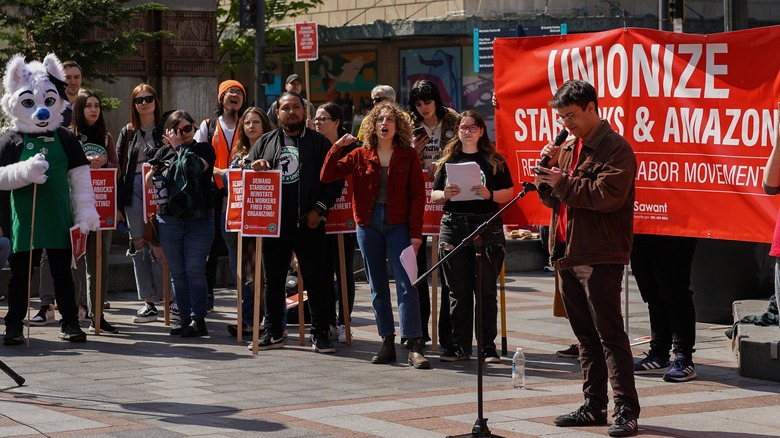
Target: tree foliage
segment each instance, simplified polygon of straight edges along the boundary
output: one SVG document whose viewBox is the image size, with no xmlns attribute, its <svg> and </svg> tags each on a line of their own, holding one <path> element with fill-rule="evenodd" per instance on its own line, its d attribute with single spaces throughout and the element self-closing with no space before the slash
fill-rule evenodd
<svg viewBox="0 0 780 438">
<path fill-rule="evenodd" d="M 241 66 L 254 61 L 255 57 L 255 29 L 241 29 L 239 25 L 241 0 L 230 0 L 229 8 L 225 9 L 220 1 L 217 11 L 217 35 L 219 43 L 219 63 L 222 67 L 222 73 L 228 75 L 238 70 Z M 292 48 L 294 44 L 294 31 L 289 28 L 273 27 L 285 19 L 298 17 L 323 4 L 325 0 L 265 0 L 265 8 L 264 23 L 266 46 L 266 52 L 273 52 L 286 47 Z M 293 54 L 290 50 L 284 57 L 284 62 L 292 62 Z"/>
<path fill-rule="evenodd" d="M 27 58 L 40 60 L 48 53 L 55 53 L 62 61 L 74 60 L 81 66 L 84 77 L 92 80 L 98 79 L 113 83 L 115 76 L 100 70 L 102 66 L 118 64 L 120 58 L 136 51 L 138 45 L 168 36 L 168 32 L 160 31 L 147 32 L 133 27 L 138 13 L 167 10 L 166 6 L 156 3 L 148 3 L 132 7 L 123 6 L 130 0 L 3 0 L 0 4 L 0 39 L 6 43 L 0 51 L 0 61 L 3 65 L 14 53 L 23 53 Z"/>
</svg>

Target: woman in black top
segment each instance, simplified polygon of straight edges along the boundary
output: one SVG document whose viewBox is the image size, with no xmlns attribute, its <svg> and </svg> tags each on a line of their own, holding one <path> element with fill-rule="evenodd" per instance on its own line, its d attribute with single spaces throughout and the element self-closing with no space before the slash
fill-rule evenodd
<svg viewBox="0 0 780 438">
<path fill-rule="evenodd" d="M 495 149 L 487 134 L 487 128 L 481 115 L 474 111 L 465 111 L 460 115 L 457 138 L 448 143 L 437 166 L 431 198 L 433 202 L 444 204 L 444 214 L 441 221 L 439 254 L 442 258 L 485 221 L 493 216 L 499 209 L 499 203 L 509 202 L 513 195 L 513 183 L 505 160 Z M 451 344 L 440 358 L 443 361 L 456 361 L 469 359 L 472 347 L 474 296 L 477 289 L 475 247 L 470 243 L 448 259 L 443 265 L 446 282 L 450 288 L 449 296 L 450 314 L 452 329 Z M 481 281 L 483 350 L 479 359 L 492 363 L 501 363 L 495 347 L 497 312 L 497 299 L 496 280 L 502 267 L 505 254 L 505 238 L 500 217 L 492 221 L 480 234 L 483 240 L 482 275 Z M 447 180 L 446 163 L 461 163 L 474 162 L 479 165 L 482 183 L 469 187 L 461 187 Z M 476 198 L 471 200 L 454 200 L 455 196 L 468 192 Z"/>
<path fill-rule="evenodd" d="M 206 263 L 214 236 L 214 202 L 210 183 L 216 156 L 213 147 L 207 143 L 194 142 L 195 121 L 186 111 L 175 111 L 166 120 L 164 137 L 166 145 L 162 147 L 151 161 L 152 168 L 146 175 L 148 185 L 156 178 L 165 178 L 155 184 L 166 184 L 168 200 L 158 199 L 159 239 L 167 260 L 180 314 L 180 321 L 170 329 L 170 334 L 186 337 L 204 336 L 208 334 L 205 322 L 207 307 L 208 286 L 206 278 Z M 185 197 L 190 202 L 178 202 L 179 197 Z"/>
</svg>

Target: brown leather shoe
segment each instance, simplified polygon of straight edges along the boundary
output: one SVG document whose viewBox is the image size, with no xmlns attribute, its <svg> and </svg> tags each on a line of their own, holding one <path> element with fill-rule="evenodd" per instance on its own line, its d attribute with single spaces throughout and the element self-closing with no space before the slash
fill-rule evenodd
<svg viewBox="0 0 780 438">
<path fill-rule="evenodd" d="M 424 357 L 423 350 L 423 343 L 421 338 L 413 338 L 415 339 L 410 339 L 409 344 L 410 346 L 408 358 L 408 363 L 417 369 L 430 369 L 430 364 L 428 360 Z"/>
<path fill-rule="evenodd" d="M 396 361 L 396 353 L 394 341 L 396 335 L 390 335 L 382 338 L 383 342 L 382 346 L 379 352 L 371 359 L 371 363 L 378 364 L 385 364 Z"/>
</svg>

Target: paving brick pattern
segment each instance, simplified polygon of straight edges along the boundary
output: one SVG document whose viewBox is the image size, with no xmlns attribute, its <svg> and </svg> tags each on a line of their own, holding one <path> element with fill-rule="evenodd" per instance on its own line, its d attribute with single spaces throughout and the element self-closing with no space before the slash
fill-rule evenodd
<svg viewBox="0 0 780 438">
<path fill-rule="evenodd" d="M 24 387 L 16 387 L 11 379 L 0 373 L 0 436 L 7 437 L 256 437 L 440 437 L 471 432 L 476 417 L 476 361 L 439 363 L 437 349 L 428 347 L 433 370 L 416 370 L 405 364 L 405 348 L 397 347 L 399 362 L 392 365 L 373 365 L 368 361 L 379 348 L 367 284 L 359 283 L 353 321 L 355 342 L 350 346 L 336 343 L 336 355 L 318 355 L 308 346 L 298 346 L 297 327 L 292 327 L 285 348 L 253 354 L 227 334 L 226 325 L 235 319 L 235 294 L 227 289 L 218 289 L 215 312 L 208 316 L 209 337 L 199 339 L 172 337 L 161 321 L 134 325 L 131 318 L 139 306 L 133 293 L 111 293 L 107 318 L 122 331 L 117 335 L 90 336 L 85 344 L 71 344 L 57 339 L 58 327 L 31 327 L 31 346 L 0 347 L 0 358 L 28 380 Z M 575 360 L 557 358 L 554 353 L 574 341 L 566 320 L 551 316 L 553 279 L 551 273 L 523 273 L 508 277 L 506 292 L 509 355 L 521 345 L 527 356 L 527 390 L 511 390 L 510 359 L 484 367 L 484 411 L 491 431 L 505 437 L 571 437 L 606 436 L 607 427 L 563 429 L 552 425 L 553 417 L 576 409 L 582 403 L 580 369 Z M 723 327 L 699 323 L 695 360 L 699 378 L 687 383 L 666 383 L 658 376 L 637 376 L 642 413 L 639 423 L 642 437 L 759 437 L 780 435 L 780 387 L 776 383 L 740 377 L 730 341 L 723 335 Z M 632 280 L 630 284 L 630 338 L 649 335 L 646 309 Z M 647 345 L 637 345 L 634 350 L 638 359 Z"/>
</svg>

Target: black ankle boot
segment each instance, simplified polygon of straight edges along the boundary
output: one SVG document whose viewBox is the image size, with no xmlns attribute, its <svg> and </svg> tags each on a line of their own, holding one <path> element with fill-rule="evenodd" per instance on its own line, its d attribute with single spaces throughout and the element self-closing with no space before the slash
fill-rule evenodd
<svg viewBox="0 0 780 438">
<path fill-rule="evenodd" d="M 182 330 L 181 335 L 183 337 L 199 337 L 208 335 L 208 331 L 206 327 L 205 320 L 204 318 L 195 318 L 190 324 Z"/>
</svg>

